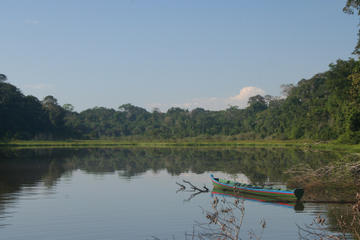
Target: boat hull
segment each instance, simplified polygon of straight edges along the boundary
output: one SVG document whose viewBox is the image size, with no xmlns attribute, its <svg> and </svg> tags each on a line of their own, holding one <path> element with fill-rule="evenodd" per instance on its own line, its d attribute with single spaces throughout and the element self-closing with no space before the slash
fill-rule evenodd
<svg viewBox="0 0 360 240">
<path fill-rule="evenodd" d="M 280 199 L 283 201 L 296 201 L 300 200 L 304 193 L 303 189 L 285 190 L 280 190 L 266 189 L 262 188 L 237 186 L 231 183 L 222 182 L 220 179 L 216 178 L 212 175 L 211 174 L 211 179 L 214 186 L 214 188 L 224 189 L 227 190 L 232 191 L 236 193 L 242 193 L 263 196 L 268 197 L 274 199 Z"/>
<path fill-rule="evenodd" d="M 297 211 L 302 211 L 304 210 L 304 206 L 302 202 L 300 201 L 281 201 L 281 199 L 276 199 L 269 197 L 261 195 L 257 195 L 242 193 L 234 193 L 233 191 L 229 191 L 225 189 L 219 188 L 214 188 L 211 193 L 213 195 L 211 196 L 231 197 L 245 200 L 252 201 L 260 202 L 264 204 L 266 204 L 283 207 L 292 208 Z"/>
</svg>

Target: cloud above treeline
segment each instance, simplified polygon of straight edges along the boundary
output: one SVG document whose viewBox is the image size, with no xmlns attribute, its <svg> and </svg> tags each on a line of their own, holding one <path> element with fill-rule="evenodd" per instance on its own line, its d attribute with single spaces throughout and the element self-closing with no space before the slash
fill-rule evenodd
<svg viewBox="0 0 360 240">
<path fill-rule="evenodd" d="M 240 90 L 239 94 L 225 98 L 214 97 L 206 98 L 196 98 L 189 101 L 185 103 L 171 104 L 154 103 L 147 106 L 151 109 L 157 108 L 162 111 L 166 111 L 172 107 L 178 107 L 191 110 L 197 108 L 203 108 L 207 110 L 223 110 L 229 108 L 229 106 L 237 106 L 244 109 L 247 105 L 248 99 L 252 96 L 259 95 L 263 95 L 266 93 L 263 89 L 251 86 L 247 86 Z"/>
</svg>

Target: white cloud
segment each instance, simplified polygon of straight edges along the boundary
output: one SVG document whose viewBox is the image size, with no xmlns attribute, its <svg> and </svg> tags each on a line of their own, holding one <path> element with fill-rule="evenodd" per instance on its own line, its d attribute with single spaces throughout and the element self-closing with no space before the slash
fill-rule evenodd
<svg viewBox="0 0 360 240">
<path fill-rule="evenodd" d="M 245 101 L 247 102 L 250 97 L 257 95 L 264 95 L 265 93 L 265 91 L 259 88 L 250 86 L 249 87 L 245 87 L 241 89 L 239 94 L 230 98 L 231 100 L 237 102 L 235 101 L 241 102 L 241 103 Z"/>
<path fill-rule="evenodd" d="M 230 106 L 238 106 L 241 108 L 246 108 L 249 97 L 257 95 L 264 95 L 265 91 L 259 88 L 251 86 L 249 86 L 241 89 L 238 95 L 233 96 L 226 98 L 211 97 L 209 98 L 197 98 L 185 103 L 177 104 L 168 104 L 158 103 L 148 104 L 148 108 L 152 109 L 154 108 L 158 108 L 162 111 L 166 111 L 172 107 L 178 107 L 186 109 L 203 108 L 209 110 L 222 110 L 226 109 Z"/>
</svg>

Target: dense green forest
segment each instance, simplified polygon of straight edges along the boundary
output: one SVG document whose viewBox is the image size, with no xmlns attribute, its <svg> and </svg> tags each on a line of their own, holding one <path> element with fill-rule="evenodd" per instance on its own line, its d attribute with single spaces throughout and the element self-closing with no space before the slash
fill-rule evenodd
<svg viewBox="0 0 360 240">
<path fill-rule="evenodd" d="M 280 97 L 255 95 L 249 99 L 247 108 L 243 109 L 233 106 L 221 111 L 211 111 L 200 108 L 189 110 L 178 108 L 171 108 L 166 112 L 155 111 L 149 112 L 143 108 L 128 104 L 124 104 L 115 109 L 97 107 L 80 112 L 74 112 L 71 104 L 59 105 L 56 98 L 48 96 L 41 101 L 33 96 L 26 96 L 15 86 L 7 82 L 5 75 L 1 75 L 0 82 L 0 136 L 1 140 L 22 139 L 90 139 L 113 138 L 129 138 L 168 139 L 194 137 L 225 137 L 229 139 L 297 139 L 336 140 L 349 143 L 360 143 L 360 61 L 352 59 L 346 61 L 340 60 L 330 65 L 328 71 L 316 75 L 309 79 L 299 81 L 296 85 L 283 85 L 284 96 Z"/>
</svg>

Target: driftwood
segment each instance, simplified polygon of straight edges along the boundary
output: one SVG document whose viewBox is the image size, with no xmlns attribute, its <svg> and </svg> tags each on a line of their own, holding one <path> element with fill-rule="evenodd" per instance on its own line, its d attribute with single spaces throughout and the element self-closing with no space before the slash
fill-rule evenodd
<svg viewBox="0 0 360 240">
<path fill-rule="evenodd" d="M 175 192 L 177 193 L 181 191 L 184 191 L 186 188 L 186 186 L 177 182 L 175 183 L 181 187 Z"/>
<path fill-rule="evenodd" d="M 176 182 L 176 183 L 179 187 L 179 189 L 175 192 L 177 193 L 181 191 L 182 191 L 195 192 L 188 197 L 190 198 L 183 200 L 185 201 L 189 201 L 196 196 L 202 193 L 210 192 L 207 186 L 205 185 L 201 188 L 194 185 L 189 181 L 185 180 L 182 181 L 187 184 L 189 189 L 188 191 L 186 186 L 180 183 Z"/>
<path fill-rule="evenodd" d="M 190 186 L 193 191 L 204 192 L 209 192 L 209 190 L 206 186 L 205 184 L 203 187 L 203 189 L 201 189 L 197 187 L 190 182 L 185 180 L 183 180 L 183 182 L 189 184 L 187 185 L 191 185 Z"/>
</svg>

